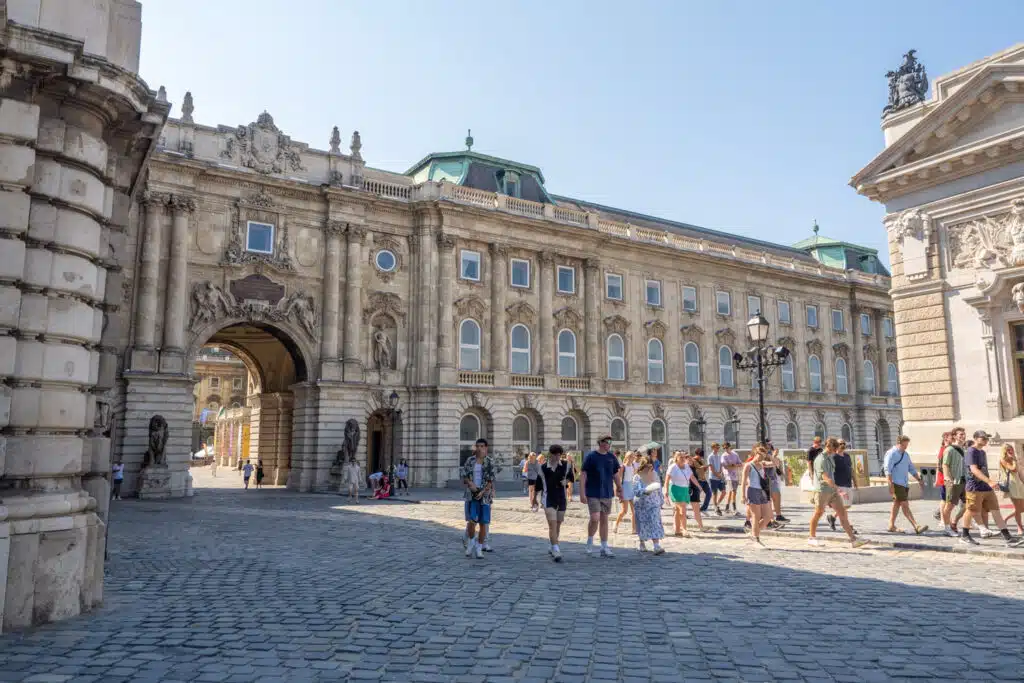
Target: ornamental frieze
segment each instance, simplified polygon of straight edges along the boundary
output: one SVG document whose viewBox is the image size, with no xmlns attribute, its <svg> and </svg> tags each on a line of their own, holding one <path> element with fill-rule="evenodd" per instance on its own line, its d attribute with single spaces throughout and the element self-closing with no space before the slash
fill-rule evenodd
<svg viewBox="0 0 1024 683">
<path fill-rule="evenodd" d="M 555 320 L 560 327 L 576 330 L 581 329 L 583 324 L 583 318 L 578 311 L 570 307 L 563 307 L 554 313 Z"/>
<path fill-rule="evenodd" d="M 603 322 L 606 329 L 609 333 L 616 333 L 624 336 L 630 325 L 630 322 L 622 316 L 615 314 L 604 318 Z"/>
<path fill-rule="evenodd" d="M 1024 264 L 1024 199 L 1017 199 L 1012 202 L 1008 213 L 994 218 L 985 217 L 966 223 L 950 227 L 948 231 L 950 258 L 954 268 L 989 270 Z"/>
<path fill-rule="evenodd" d="M 704 337 L 705 331 L 698 324 L 682 325 L 680 331 L 681 336 L 684 341 L 691 341 L 696 343 L 700 343 Z"/>
<path fill-rule="evenodd" d="M 665 324 L 659 320 L 655 319 L 644 323 L 644 328 L 648 339 L 655 338 L 663 340 L 667 331 L 667 328 Z"/>
<path fill-rule="evenodd" d="M 519 324 L 523 324 L 529 327 L 533 325 L 536 319 L 536 312 L 528 302 L 524 301 L 517 301 L 506 307 L 506 312 L 509 325 Z"/>
<path fill-rule="evenodd" d="M 289 295 L 280 299 L 276 304 L 257 300 L 238 301 L 233 295 L 208 281 L 195 284 L 192 291 L 192 312 L 189 322 L 189 327 L 194 335 L 199 328 L 219 319 L 241 319 L 253 322 L 293 322 L 313 340 L 317 337 L 318 317 L 313 297 L 301 291 L 296 291 Z"/>
<path fill-rule="evenodd" d="M 396 294 L 389 292 L 375 291 L 369 293 L 366 305 L 363 310 L 363 324 L 369 324 L 379 313 L 389 316 L 396 322 L 405 325 L 406 314 L 403 308 L 401 298 Z"/>
<path fill-rule="evenodd" d="M 241 165 L 266 175 L 282 173 L 286 171 L 303 171 L 300 154 L 301 147 L 295 143 L 276 126 L 272 116 L 265 110 L 255 121 L 247 126 L 240 126 L 226 140 L 226 147 L 221 153 L 222 157 L 237 161 Z"/>
</svg>

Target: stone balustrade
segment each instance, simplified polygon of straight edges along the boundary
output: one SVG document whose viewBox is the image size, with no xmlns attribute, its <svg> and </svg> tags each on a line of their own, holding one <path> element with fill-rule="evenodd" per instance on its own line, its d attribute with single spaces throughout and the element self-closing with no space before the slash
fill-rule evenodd
<svg viewBox="0 0 1024 683">
<path fill-rule="evenodd" d="M 543 376 L 537 375 L 524 375 L 514 374 L 510 376 L 510 386 L 520 388 L 535 388 L 542 389 L 544 386 L 544 380 Z"/>
<path fill-rule="evenodd" d="M 488 372 L 458 371 L 458 383 L 462 385 L 475 386 L 494 386 L 494 373 Z"/>
</svg>

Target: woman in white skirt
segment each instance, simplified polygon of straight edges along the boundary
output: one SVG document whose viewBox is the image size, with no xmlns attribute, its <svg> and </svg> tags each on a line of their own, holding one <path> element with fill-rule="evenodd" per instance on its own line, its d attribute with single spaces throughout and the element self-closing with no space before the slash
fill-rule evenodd
<svg viewBox="0 0 1024 683">
<path fill-rule="evenodd" d="M 629 513 L 633 529 L 633 533 L 636 533 L 636 517 L 634 505 L 634 500 L 635 494 L 633 484 L 633 478 L 636 473 L 636 460 L 637 456 L 634 451 L 627 451 L 621 463 L 623 472 L 622 479 L 622 490 L 623 494 L 622 498 L 620 511 L 616 519 L 614 529 L 614 533 L 618 533 L 619 526 L 625 515 Z"/>
</svg>

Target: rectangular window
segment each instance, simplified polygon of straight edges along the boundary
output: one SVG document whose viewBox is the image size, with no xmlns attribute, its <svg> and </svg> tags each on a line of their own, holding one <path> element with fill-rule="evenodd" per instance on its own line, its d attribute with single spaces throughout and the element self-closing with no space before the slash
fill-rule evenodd
<svg viewBox="0 0 1024 683">
<path fill-rule="evenodd" d="M 683 310 L 689 312 L 697 312 L 698 306 L 697 291 L 695 287 L 689 286 L 683 286 L 682 288 Z"/>
<path fill-rule="evenodd" d="M 894 337 L 894 329 L 893 322 L 892 318 L 886 317 L 883 320 L 883 331 L 886 338 L 890 339 Z"/>
<path fill-rule="evenodd" d="M 209 381 L 209 385 L 211 389 L 219 389 L 220 385 L 220 378 L 216 377 L 210 377 Z"/>
<path fill-rule="evenodd" d="M 253 221 L 247 221 L 246 251 L 267 254 L 272 254 L 274 250 L 274 235 L 275 225 Z"/>
<path fill-rule="evenodd" d="M 845 330 L 844 318 L 843 311 L 839 309 L 831 309 L 832 326 L 832 330 L 840 332 Z"/>
<path fill-rule="evenodd" d="M 818 312 L 816 306 L 811 305 L 806 307 L 806 312 L 807 326 L 811 328 L 818 328 Z"/>
<path fill-rule="evenodd" d="M 871 319 L 869 314 L 862 313 L 860 316 L 860 323 L 861 331 L 862 335 L 867 336 L 871 336 Z"/>
<path fill-rule="evenodd" d="M 791 324 L 791 315 L 789 302 L 780 300 L 778 303 L 778 319 L 780 324 Z"/>
<path fill-rule="evenodd" d="M 623 280 L 621 275 L 618 274 L 606 273 L 606 297 L 611 300 L 622 301 L 623 299 Z"/>
<path fill-rule="evenodd" d="M 530 261 L 521 259 L 511 259 L 511 284 L 513 287 L 528 288 L 530 285 Z"/>
<path fill-rule="evenodd" d="M 748 295 L 747 299 L 748 311 L 748 317 L 751 317 L 762 312 L 761 305 L 761 298 L 757 296 Z"/>
<path fill-rule="evenodd" d="M 731 298 L 729 292 L 718 291 L 716 294 L 716 309 L 718 314 L 727 316 L 731 314 Z"/>
<path fill-rule="evenodd" d="M 461 263 L 460 270 L 460 277 L 465 280 L 480 281 L 480 269 L 481 257 L 479 252 L 466 250 L 460 251 L 460 259 Z"/>
<path fill-rule="evenodd" d="M 233 378 L 232 385 L 234 391 L 241 391 L 243 387 L 243 378 Z"/>
<path fill-rule="evenodd" d="M 648 280 L 646 282 L 646 301 L 649 306 L 661 306 L 661 285 L 660 281 Z"/>
<path fill-rule="evenodd" d="M 557 292 L 571 294 L 575 293 L 575 268 L 567 266 L 557 266 Z"/>
</svg>

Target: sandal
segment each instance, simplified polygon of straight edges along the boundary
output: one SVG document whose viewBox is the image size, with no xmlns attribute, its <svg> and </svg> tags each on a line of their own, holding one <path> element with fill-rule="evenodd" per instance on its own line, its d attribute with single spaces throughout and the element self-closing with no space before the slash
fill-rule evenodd
<svg viewBox="0 0 1024 683">
<path fill-rule="evenodd" d="M 922 525 L 924 526 L 919 526 L 915 528 L 915 534 L 920 535 L 924 533 L 929 530 L 929 526 L 927 525 Z"/>
<path fill-rule="evenodd" d="M 895 533 L 902 534 L 906 532 L 903 529 L 895 527 L 891 527 L 887 529 L 889 533 Z"/>
</svg>

